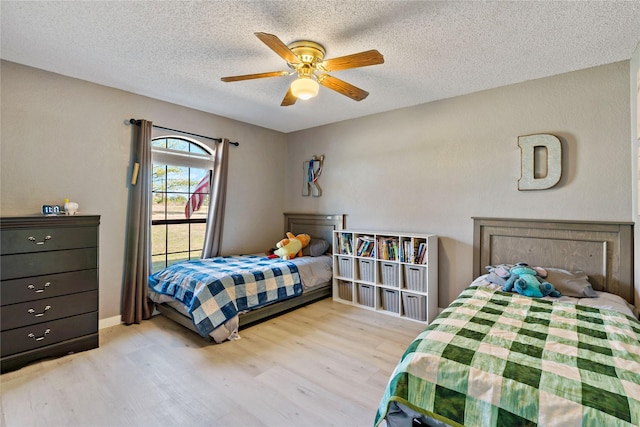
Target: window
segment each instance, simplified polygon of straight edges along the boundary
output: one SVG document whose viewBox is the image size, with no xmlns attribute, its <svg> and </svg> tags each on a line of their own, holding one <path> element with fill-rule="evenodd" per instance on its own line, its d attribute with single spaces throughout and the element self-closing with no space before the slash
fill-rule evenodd
<svg viewBox="0 0 640 427">
<path fill-rule="evenodd" d="M 176 262 L 200 257 L 204 242 L 209 198 L 209 180 L 214 163 L 213 150 L 198 141 L 182 137 L 166 136 L 152 139 L 152 158 L 153 166 L 152 189 L 152 215 L 151 240 L 152 272 L 156 272 Z"/>
</svg>

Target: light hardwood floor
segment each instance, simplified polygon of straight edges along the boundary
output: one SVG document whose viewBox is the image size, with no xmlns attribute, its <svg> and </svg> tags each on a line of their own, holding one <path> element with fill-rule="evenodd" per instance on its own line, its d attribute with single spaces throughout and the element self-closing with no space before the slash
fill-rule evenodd
<svg viewBox="0 0 640 427">
<path fill-rule="evenodd" d="M 39 362 L 0 376 L 1 398 L 1 425 L 8 427 L 39 426 L 220 426 L 228 427 L 293 426 L 372 426 L 378 404 L 389 376 L 408 344 L 424 328 L 422 324 L 338 303 L 326 299 L 241 331 L 241 340 L 219 344 L 209 344 L 192 332 L 159 315 L 139 325 L 111 327 L 100 331 L 100 348 L 56 359 Z"/>
</svg>

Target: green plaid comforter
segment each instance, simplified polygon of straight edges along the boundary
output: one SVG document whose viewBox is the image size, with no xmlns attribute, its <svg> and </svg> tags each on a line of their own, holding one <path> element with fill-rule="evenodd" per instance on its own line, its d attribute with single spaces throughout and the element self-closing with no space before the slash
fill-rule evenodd
<svg viewBox="0 0 640 427">
<path fill-rule="evenodd" d="M 617 312 L 531 298 L 481 287 L 469 287 L 417 337 L 406 351 L 391 377 L 376 415 L 375 426 L 379 425 L 387 414 L 388 405 L 393 401 L 426 415 L 456 426 L 640 426 L 640 321 Z"/>
</svg>

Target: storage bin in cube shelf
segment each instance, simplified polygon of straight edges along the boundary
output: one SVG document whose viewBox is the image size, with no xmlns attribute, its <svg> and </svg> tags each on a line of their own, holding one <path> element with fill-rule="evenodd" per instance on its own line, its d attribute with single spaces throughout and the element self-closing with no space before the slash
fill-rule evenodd
<svg viewBox="0 0 640 427">
<path fill-rule="evenodd" d="M 353 301 L 353 294 L 352 285 L 350 282 L 342 281 L 338 281 L 338 297 L 343 300 L 349 301 Z"/>
<path fill-rule="evenodd" d="M 387 285 L 385 286 L 399 287 L 398 276 L 398 264 L 394 263 L 384 262 L 380 262 L 380 269 L 382 280 L 382 284 Z"/>
<path fill-rule="evenodd" d="M 374 293 L 375 287 L 372 285 L 358 284 L 358 303 L 362 305 L 370 307 L 374 307 Z"/>
<path fill-rule="evenodd" d="M 380 289 L 382 305 L 382 309 L 390 312 L 399 313 L 399 291 L 385 288 Z"/>
<path fill-rule="evenodd" d="M 359 262 L 359 279 L 365 281 L 370 282 L 374 282 L 374 260 L 360 259 Z"/>
<path fill-rule="evenodd" d="M 352 262 L 351 258 L 347 257 L 338 257 L 338 275 L 342 277 L 352 278 L 353 277 L 352 266 Z"/>
<path fill-rule="evenodd" d="M 405 265 L 405 285 L 408 290 L 416 291 L 421 292 L 427 292 L 427 285 L 425 281 L 425 277 L 426 271 L 425 267 L 410 265 Z"/>
<path fill-rule="evenodd" d="M 425 308 L 426 302 L 426 296 L 422 295 L 411 294 L 404 291 L 402 295 L 403 308 L 405 316 L 409 318 L 422 321 L 426 321 L 426 312 Z"/>
</svg>

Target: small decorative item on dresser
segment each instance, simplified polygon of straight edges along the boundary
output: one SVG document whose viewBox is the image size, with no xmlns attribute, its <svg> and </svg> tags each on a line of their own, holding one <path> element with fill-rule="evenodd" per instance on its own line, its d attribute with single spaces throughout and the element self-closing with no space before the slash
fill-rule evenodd
<svg viewBox="0 0 640 427">
<path fill-rule="evenodd" d="M 64 207 L 65 213 L 68 215 L 75 215 L 77 212 L 79 206 L 78 203 L 74 202 L 70 202 L 68 198 L 65 199 Z"/>
<path fill-rule="evenodd" d="M 42 205 L 42 214 L 46 215 L 51 216 L 59 215 L 61 212 L 63 208 L 61 206 L 57 205 Z"/>
</svg>

